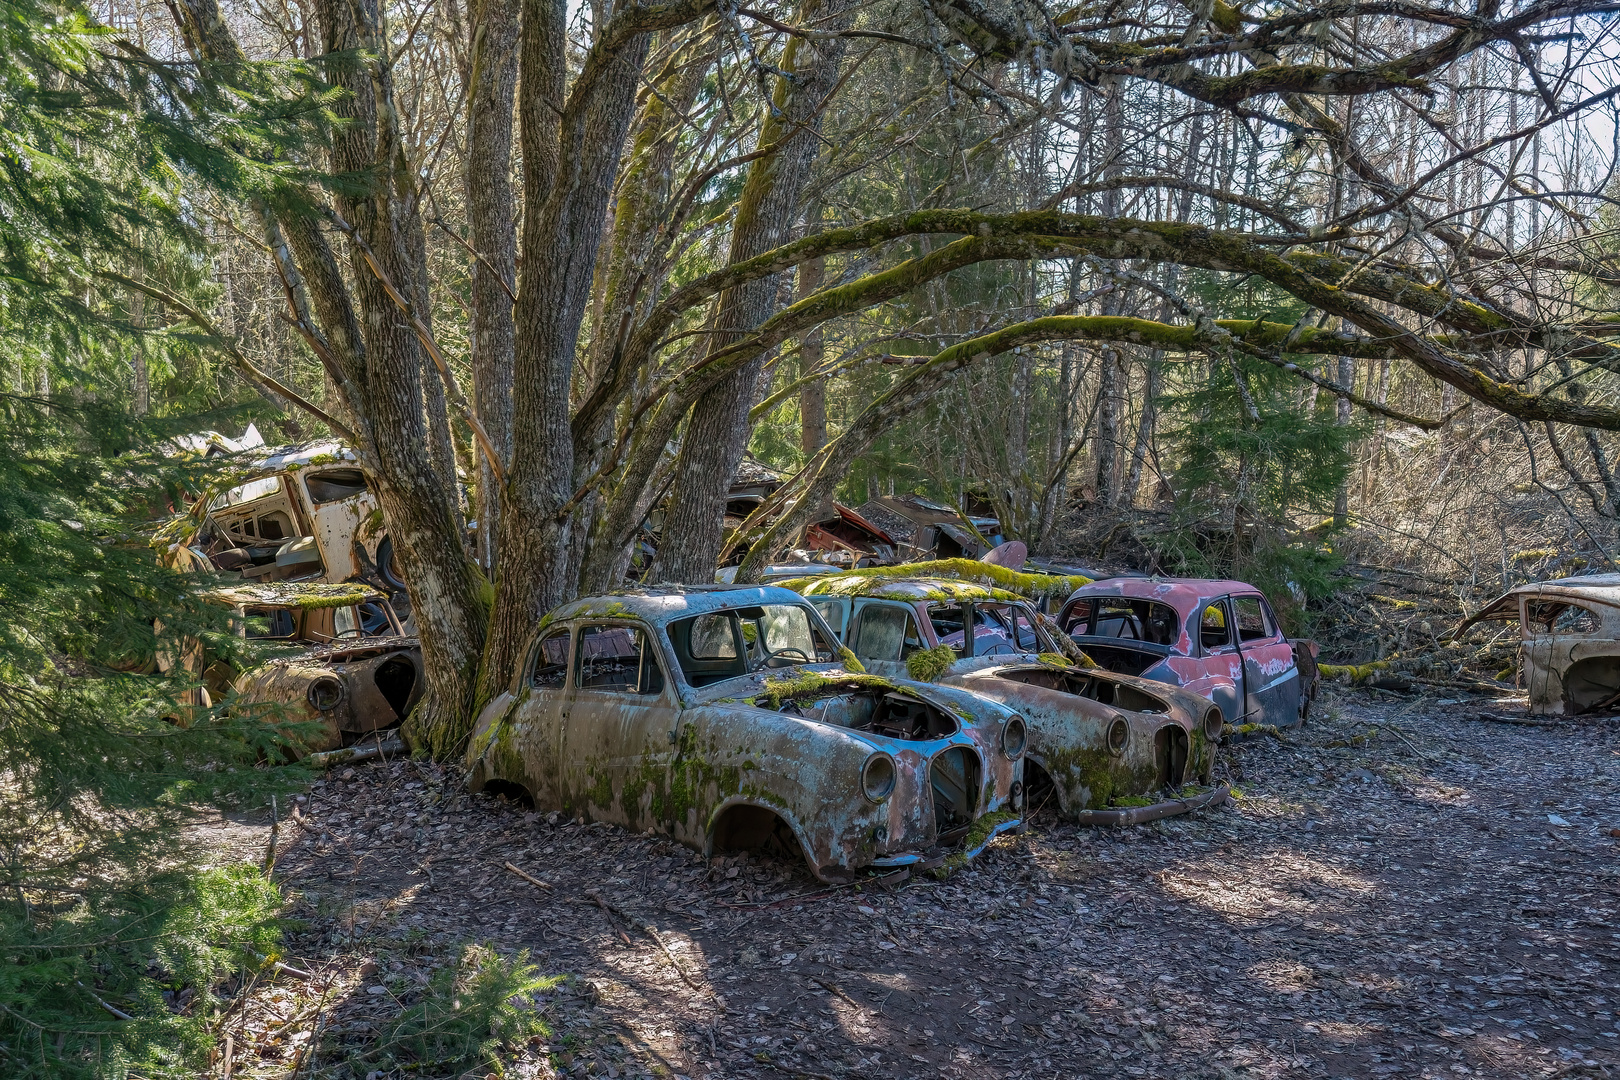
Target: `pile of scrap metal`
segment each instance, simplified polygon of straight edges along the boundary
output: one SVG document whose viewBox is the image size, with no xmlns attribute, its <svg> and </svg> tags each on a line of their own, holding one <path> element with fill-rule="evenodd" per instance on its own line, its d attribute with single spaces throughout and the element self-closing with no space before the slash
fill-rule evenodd
<svg viewBox="0 0 1620 1080">
<path fill-rule="evenodd" d="M 399 725 L 425 690 L 418 639 L 406 635 L 395 610 L 382 593 L 358 583 L 246 582 L 212 589 L 202 594 L 209 601 L 232 609 L 236 633 L 260 646 L 266 657 L 248 667 L 213 653 L 200 641 L 186 641 L 175 653 L 159 654 L 156 665 L 166 673 L 180 667 L 198 682 L 181 700 L 186 713 L 170 719 L 187 723 L 193 713 L 218 704 L 292 732 L 303 753 L 333 750 Z"/>
<path fill-rule="evenodd" d="M 873 497 L 855 511 L 863 519 L 893 538 L 902 559 L 907 562 L 956 558 L 979 559 L 1004 542 L 1000 522 L 994 517 L 977 515 L 933 502 L 918 495 L 892 495 Z"/>
<path fill-rule="evenodd" d="M 825 565 L 831 569 L 891 564 L 897 558 L 896 540 L 857 511 L 833 501 L 807 526 L 799 546 L 786 553 L 781 566 L 801 574 L 805 566 Z M 781 472 L 751 459 L 743 460 L 729 490 L 723 522 L 727 533 L 736 531 L 787 479 Z M 644 576 L 656 552 L 666 513 L 662 506 L 654 508 L 640 529 L 629 576 L 636 580 Z M 720 580 L 728 580 L 748 552 L 747 540 L 734 549 L 727 565 L 720 568 Z M 767 580 L 790 572 L 780 567 L 767 571 Z M 759 524 L 759 532 L 773 519 L 769 517 Z"/>
<path fill-rule="evenodd" d="M 1459 625 L 1450 636 L 1453 641 L 1461 639 L 1470 629 L 1483 622 L 1517 623 L 1523 682 L 1528 692 L 1530 713 L 1542 715 L 1575 715 L 1620 707 L 1620 573 L 1573 577 L 1522 585 L 1505 593 Z"/>
</svg>

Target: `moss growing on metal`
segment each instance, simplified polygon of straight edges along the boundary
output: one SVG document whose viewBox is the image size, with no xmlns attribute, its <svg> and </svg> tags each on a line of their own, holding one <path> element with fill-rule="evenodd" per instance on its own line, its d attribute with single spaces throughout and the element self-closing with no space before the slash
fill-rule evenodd
<svg viewBox="0 0 1620 1080">
<path fill-rule="evenodd" d="M 1067 657 L 1056 653 L 1039 653 L 1036 659 L 1044 664 L 1067 669 L 1072 669 L 1077 665 Z"/>
<path fill-rule="evenodd" d="M 214 589 L 202 594 L 209 600 L 231 606 L 241 605 L 279 607 L 306 610 L 341 607 L 383 599 L 382 594 L 367 586 L 356 583 L 272 583 L 247 584 Z"/>
<path fill-rule="evenodd" d="M 941 645 L 933 648 L 916 650 L 906 658 L 907 673 L 912 679 L 919 682 L 935 682 L 945 674 L 958 657 L 950 646 Z"/>
<path fill-rule="evenodd" d="M 918 578 L 975 583 L 989 589 L 1015 595 L 1019 598 L 1042 598 L 1054 595 L 1066 595 L 1093 580 L 1082 575 L 1053 575 L 1026 573 L 970 559 L 957 558 L 883 567 L 863 568 L 828 577 L 797 579 L 781 583 L 802 592 L 846 594 L 845 582 L 871 582 Z"/>
<path fill-rule="evenodd" d="M 852 650 L 846 647 L 840 647 L 838 651 L 839 660 L 849 671 L 860 674 L 865 674 L 865 669 Z"/>
<path fill-rule="evenodd" d="M 836 672 L 824 674 L 808 670 L 802 670 L 793 676 L 782 679 L 767 679 L 763 685 L 763 693 L 754 700 L 756 705 L 778 711 L 785 701 L 797 701 L 862 689 L 881 690 L 885 692 L 900 691 L 901 687 L 889 680 L 874 675 Z"/>
<path fill-rule="evenodd" d="M 943 880 L 969 864 L 972 852 L 984 846 L 991 838 L 997 828 L 1006 823 L 1019 820 L 1019 815 L 1009 809 L 981 815 L 973 822 L 962 842 L 961 849 L 948 856 L 943 863 L 932 871 L 934 877 Z"/>
</svg>

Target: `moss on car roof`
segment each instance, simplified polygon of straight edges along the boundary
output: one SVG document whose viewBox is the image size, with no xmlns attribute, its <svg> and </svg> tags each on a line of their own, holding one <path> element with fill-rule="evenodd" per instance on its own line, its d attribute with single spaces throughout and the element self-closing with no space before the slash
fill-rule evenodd
<svg viewBox="0 0 1620 1080">
<path fill-rule="evenodd" d="M 204 597 L 213 602 L 233 606 L 283 607 L 306 610 L 339 607 L 385 599 L 383 594 L 367 585 L 354 583 L 263 582 L 220 587 L 204 592 Z"/>
<path fill-rule="evenodd" d="M 807 595 L 828 595 L 937 600 L 1035 599 L 1053 595 L 1065 596 L 1093 580 L 1082 575 L 1055 575 L 1026 573 L 970 559 L 958 558 L 847 571 L 833 576 L 792 579 L 776 583 Z"/>
</svg>

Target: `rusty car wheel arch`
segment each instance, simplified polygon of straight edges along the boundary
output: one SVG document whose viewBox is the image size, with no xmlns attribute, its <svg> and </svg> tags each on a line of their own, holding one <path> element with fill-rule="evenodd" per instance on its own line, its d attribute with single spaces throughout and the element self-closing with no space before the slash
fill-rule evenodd
<svg viewBox="0 0 1620 1080">
<path fill-rule="evenodd" d="M 752 808 L 768 813 L 786 825 L 799 846 L 801 857 L 814 876 L 819 874 L 819 869 L 813 861 L 810 854 L 813 849 L 801 824 L 787 808 L 776 806 L 752 796 L 739 794 L 728 797 L 716 806 L 705 825 L 703 854 L 706 859 L 712 859 L 716 856 L 715 843 L 718 827 L 728 814 L 741 808 Z"/>
</svg>

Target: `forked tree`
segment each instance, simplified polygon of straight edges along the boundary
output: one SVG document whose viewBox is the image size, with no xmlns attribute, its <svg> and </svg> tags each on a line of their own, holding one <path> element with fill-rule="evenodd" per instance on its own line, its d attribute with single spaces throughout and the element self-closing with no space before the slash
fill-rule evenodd
<svg viewBox="0 0 1620 1080">
<path fill-rule="evenodd" d="M 1076 300 L 1048 311 L 1017 310 L 907 366 L 744 527 L 763 526 L 739 572 L 747 581 L 789 543 L 871 441 L 930 400 L 962 369 L 1020 347 L 1066 341 L 1260 360 L 1394 421 L 1434 426 L 1325 373 L 1313 356 L 1398 360 L 1488 407 L 1525 420 L 1620 431 L 1620 412 L 1580 389 L 1620 360 L 1607 338 L 1615 327 L 1580 299 L 1615 282 L 1613 261 L 1561 194 L 1510 163 L 1543 132 L 1613 101 L 1607 4 L 1554 0 L 1463 9 L 1412 4 L 1087 4 L 1060 11 L 1031 0 L 906 0 L 868 8 L 837 0 L 735 7 L 699 0 L 592 6 L 589 26 L 572 28 L 562 0 L 475 0 L 467 14 L 463 166 L 471 388 L 465 392 L 433 334 L 420 170 L 405 151 L 393 78 L 402 38 L 375 0 L 314 0 L 325 77 L 340 90 L 323 187 L 289 182 L 250 200 L 293 325 L 323 368 L 330 391 L 322 405 L 273 386 L 354 445 L 387 513 L 420 627 L 430 692 L 406 727 L 412 742 L 443 756 L 463 746 L 476 707 L 507 685 L 539 617 L 556 603 L 621 581 L 638 528 L 657 501 L 669 499 L 655 579 L 706 582 L 724 548 L 724 498 L 766 391 L 765 367 L 793 347 L 820 356 L 818 332 L 979 265 L 1072 264 L 1154 298 L 1128 311 Z M 906 210 L 861 218 L 848 143 L 870 162 L 951 128 L 847 130 L 862 67 L 883 63 L 910 74 L 895 93 L 921 91 L 995 111 L 1000 131 L 971 145 L 942 144 L 952 177 L 995 166 L 1002 147 L 1035 124 L 1073 125 L 1076 99 L 1100 100 L 1114 149 L 1045 196 L 1006 212 L 951 205 L 955 181 L 913 191 Z M 1268 168 L 1295 169 L 1303 211 L 1245 188 L 1130 160 L 1126 128 L 1153 94 L 1264 142 Z M 1524 201 L 1568 222 L 1562 247 L 1491 234 L 1473 219 L 1434 214 L 1435 191 L 1467 166 L 1499 180 L 1486 202 Z M 1482 56 L 1526 74 L 1515 123 L 1471 131 L 1430 106 L 1437 88 Z M 1189 272 L 1256 281 L 1305 308 L 1298 319 L 1219 319 L 1174 283 Z M 172 0 L 188 49 L 222 79 L 247 60 L 215 0 Z M 477 506 L 493 568 L 493 598 L 463 544 L 451 443 L 462 431 L 478 452 Z M 1356 108 L 1382 110 L 1422 136 L 1423 156 L 1396 170 L 1346 117 Z M 1127 214 L 1119 194 L 1154 190 L 1213 210 L 1158 217 Z M 1535 358 L 1515 371 L 1506 354 Z"/>
</svg>

